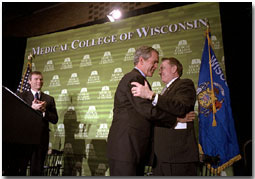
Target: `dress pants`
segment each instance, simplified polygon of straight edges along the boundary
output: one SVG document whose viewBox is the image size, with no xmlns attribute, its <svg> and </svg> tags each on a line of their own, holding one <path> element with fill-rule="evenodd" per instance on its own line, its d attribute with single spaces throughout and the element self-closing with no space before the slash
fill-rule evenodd
<svg viewBox="0 0 255 179">
<path fill-rule="evenodd" d="M 196 162 L 184 163 L 169 163 L 157 161 L 156 167 L 152 170 L 155 172 L 153 172 L 155 176 L 197 176 L 197 164 Z"/>
<path fill-rule="evenodd" d="M 33 176 L 42 176 L 43 174 L 44 167 L 44 163 L 48 150 L 48 145 L 42 145 L 40 144 L 33 153 L 32 156 L 30 163 L 31 165 L 30 175 Z"/>
<path fill-rule="evenodd" d="M 110 173 L 111 176 L 144 176 L 145 164 L 144 162 L 139 162 L 141 163 L 137 164 L 130 162 L 120 161 L 109 159 L 109 163 Z"/>
</svg>

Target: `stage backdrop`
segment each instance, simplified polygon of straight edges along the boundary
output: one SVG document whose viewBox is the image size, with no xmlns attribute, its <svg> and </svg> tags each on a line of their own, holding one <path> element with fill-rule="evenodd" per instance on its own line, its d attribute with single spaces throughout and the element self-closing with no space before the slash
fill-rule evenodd
<svg viewBox="0 0 255 179">
<path fill-rule="evenodd" d="M 206 21 L 209 20 L 212 36 L 212 40 L 214 51 L 222 67 L 225 71 L 221 26 L 219 8 L 219 3 L 197 3 L 191 5 L 170 9 L 130 18 L 118 21 L 70 30 L 29 38 L 27 41 L 27 46 L 25 56 L 25 65 L 27 62 L 27 56 L 32 52 L 35 56 L 32 65 L 32 71 L 38 70 L 42 72 L 44 77 L 44 82 L 43 91 L 55 98 L 59 117 L 59 121 L 57 125 L 50 125 L 51 132 L 49 147 L 53 149 L 64 150 L 65 152 L 63 175 L 69 175 L 76 174 L 81 168 L 80 175 L 84 176 L 97 175 L 109 175 L 107 160 L 105 156 L 107 138 L 113 115 L 113 107 L 115 90 L 121 78 L 134 67 L 133 62 L 133 55 L 136 48 L 144 45 L 151 46 L 158 50 L 160 57 L 175 57 L 180 60 L 184 68 L 183 78 L 191 78 L 197 87 L 198 77 L 204 44 L 206 25 Z M 152 88 L 155 92 L 161 92 L 163 85 L 156 69 L 153 77 L 149 78 Z"/>
</svg>

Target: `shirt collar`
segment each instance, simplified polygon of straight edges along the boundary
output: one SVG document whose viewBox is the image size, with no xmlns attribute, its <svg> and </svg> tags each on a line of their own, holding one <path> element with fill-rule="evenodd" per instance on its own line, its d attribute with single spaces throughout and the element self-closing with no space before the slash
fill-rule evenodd
<svg viewBox="0 0 255 179">
<path fill-rule="evenodd" d="M 166 85 L 168 89 L 168 87 L 179 77 L 177 77 L 173 79 Z"/>
<path fill-rule="evenodd" d="M 136 69 L 140 72 L 142 76 L 146 78 L 145 74 L 138 68 L 137 67 L 133 67 Z"/>
<path fill-rule="evenodd" d="M 36 91 L 35 91 L 31 89 L 32 94 L 35 96 Z M 40 97 L 41 92 L 39 91 L 36 92 L 39 94 Z"/>
</svg>

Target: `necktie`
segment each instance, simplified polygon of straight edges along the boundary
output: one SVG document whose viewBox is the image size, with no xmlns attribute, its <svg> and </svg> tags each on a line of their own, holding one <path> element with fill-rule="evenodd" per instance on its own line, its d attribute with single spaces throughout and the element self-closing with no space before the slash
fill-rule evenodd
<svg viewBox="0 0 255 179">
<path fill-rule="evenodd" d="M 161 95 L 163 95 L 167 88 L 167 86 L 165 86 L 161 92 Z"/>
<path fill-rule="evenodd" d="M 35 99 L 39 100 L 39 93 L 37 91 L 35 94 Z"/>
</svg>

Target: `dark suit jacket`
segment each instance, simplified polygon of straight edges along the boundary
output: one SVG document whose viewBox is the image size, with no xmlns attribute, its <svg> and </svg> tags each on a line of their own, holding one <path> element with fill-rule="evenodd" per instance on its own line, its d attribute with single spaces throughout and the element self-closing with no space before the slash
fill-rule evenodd
<svg viewBox="0 0 255 179">
<path fill-rule="evenodd" d="M 42 101 L 46 101 L 46 108 L 45 115 L 43 118 L 43 132 L 42 137 L 43 145 L 47 145 L 48 147 L 49 139 L 49 122 L 56 124 L 58 121 L 58 116 L 55 103 L 54 98 L 42 92 L 41 93 L 40 100 Z M 17 94 L 29 105 L 31 106 L 34 99 L 34 97 L 31 91 L 25 91 L 22 93 Z M 35 126 L 30 126 L 33 127 L 37 127 Z"/>
<path fill-rule="evenodd" d="M 176 118 L 170 118 L 168 114 L 156 109 L 152 104 L 150 100 L 143 99 L 139 97 L 134 97 L 131 92 L 131 82 L 138 82 L 144 85 L 144 80 L 146 80 L 140 73 L 138 70 L 134 69 L 125 75 L 120 81 L 116 91 L 114 100 L 113 119 L 111 127 L 108 135 L 107 154 L 108 158 L 111 159 L 121 161 L 126 161 L 135 163 L 139 163 L 148 160 L 151 150 L 151 143 L 153 128 L 153 121 L 157 120 L 158 121 L 168 127 L 172 127 L 176 122 Z"/>
<path fill-rule="evenodd" d="M 178 163 L 195 162 L 199 160 L 198 151 L 198 145 L 196 140 L 194 126 L 194 122 L 187 122 L 187 129 L 174 129 L 175 126 L 171 128 L 157 127 L 154 128 L 154 147 L 156 158 L 161 161 L 171 163 Z M 176 118 L 181 112 L 187 113 L 194 110 L 194 107 L 196 99 L 196 93 L 195 89 L 194 84 L 190 79 L 182 79 L 178 78 L 170 85 L 163 95 L 159 95 L 157 107 L 172 114 L 172 118 Z"/>
</svg>

